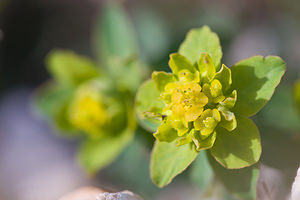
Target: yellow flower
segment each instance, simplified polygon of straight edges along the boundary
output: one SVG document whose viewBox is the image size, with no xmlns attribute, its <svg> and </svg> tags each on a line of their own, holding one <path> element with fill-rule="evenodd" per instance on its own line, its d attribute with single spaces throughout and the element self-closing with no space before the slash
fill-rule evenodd
<svg viewBox="0 0 300 200">
<path fill-rule="evenodd" d="M 161 95 L 167 105 L 164 111 L 171 110 L 172 112 L 172 117 L 170 118 L 170 122 L 174 128 L 179 131 L 179 135 L 183 135 L 188 129 L 188 123 L 196 120 L 200 116 L 203 111 L 204 107 L 208 102 L 207 96 L 202 92 L 201 93 L 202 88 L 198 83 L 194 82 L 183 82 L 179 81 L 179 82 L 170 83 L 165 86 L 165 92 Z"/>
<path fill-rule="evenodd" d="M 105 110 L 105 105 L 101 102 L 101 98 L 98 92 L 94 88 L 86 87 L 82 87 L 76 92 L 75 97 L 70 107 L 69 114 L 70 121 L 75 127 L 88 133 L 91 133 L 95 135 L 99 134 L 99 131 L 103 125 L 105 125 L 109 119 L 108 118 L 108 114 L 106 108 Z"/>
<path fill-rule="evenodd" d="M 236 129 L 236 119 L 234 114 L 231 110 L 234 106 L 237 98 L 237 94 L 235 90 L 230 90 L 231 80 L 231 73 L 230 69 L 223 65 L 220 71 L 216 72 L 216 67 L 208 54 L 202 54 L 198 62 L 194 65 L 182 55 L 176 53 L 171 55 L 169 64 L 173 73 L 157 72 L 152 73 L 152 77 L 160 93 L 160 97 L 166 105 L 161 111 L 162 123 L 154 135 L 159 141 L 165 141 L 169 142 L 178 139 L 180 145 L 191 142 L 195 143 L 197 149 L 210 148 L 215 139 L 215 130 L 218 125 L 230 131 Z"/>
</svg>

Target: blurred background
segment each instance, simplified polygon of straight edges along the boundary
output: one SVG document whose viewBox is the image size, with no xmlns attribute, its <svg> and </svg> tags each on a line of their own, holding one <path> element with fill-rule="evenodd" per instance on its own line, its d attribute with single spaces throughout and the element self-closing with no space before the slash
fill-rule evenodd
<svg viewBox="0 0 300 200">
<path fill-rule="evenodd" d="M 54 48 L 69 49 L 92 58 L 94 57 L 92 44 L 95 24 L 101 14 L 104 2 L 100 0 L 0 0 L 0 200 L 32 200 L 37 199 L 52 200 L 81 186 L 91 185 L 118 190 L 130 189 L 147 199 L 199 199 L 201 191 L 196 184 L 183 177 L 190 176 L 186 172 L 163 190 L 159 190 L 151 183 L 148 172 L 149 149 L 136 141 L 128 147 L 118 160 L 94 177 L 88 176 L 76 161 L 76 149 L 78 142 L 58 135 L 45 119 L 37 112 L 32 102 L 35 89 L 50 78 L 45 66 L 45 55 Z M 300 120 L 294 108 L 292 97 L 292 87 L 300 72 L 300 1 L 260 0 L 184 0 L 180 1 L 164 0 L 122 0 L 121 3 L 129 14 L 134 26 L 142 58 L 153 69 L 168 70 L 169 53 L 175 52 L 189 29 L 207 24 L 219 35 L 223 49 L 223 63 L 229 66 L 242 59 L 259 54 L 264 55 L 278 55 L 287 62 L 287 73 L 271 101 L 255 118 L 261 133 L 263 149 L 258 195 L 259 199 L 287 199 L 291 183 L 296 174 L 296 170 L 300 163 Z"/>
</svg>

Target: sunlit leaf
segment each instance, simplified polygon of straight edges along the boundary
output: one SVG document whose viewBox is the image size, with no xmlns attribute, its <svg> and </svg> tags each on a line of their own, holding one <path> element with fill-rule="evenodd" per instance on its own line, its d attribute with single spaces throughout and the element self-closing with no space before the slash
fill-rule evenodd
<svg viewBox="0 0 300 200">
<path fill-rule="evenodd" d="M 275 89 L 279 83 L 286 69 L 286 65 L 284 61 L 280 58 L 275 56 L 269 56 L 265 58 L 261 56 L 256 56 L 243 60 L 239 62 L 231 68 L 232 74 L 232 88 L 237 90 L 237 96 L 238 96 L 236 104 L 234 108 L 234 112 L 247 116 L 251 116 L 258 112 L 265 104 L 269 101 L 273 94 Z"/>
<path fill-rule="evenodd" d="M 185 39 L 181 45 L 179 49 L 179 53 L 189 59 L 192 63 L 196 63 L 200 57 L 201 53 L 208 53 L 212 59 L 217 68 L 218 69 L 220 65 L 222 56 L 222 52 L 219 39 L 216 33 L 212 32 L 208 26 L 204 26 L 204 27 L 196 29 L 193 29 L 189 31 Z"/>
<path fill-rule="evenodd" d="M 171 182 L 173 178 L 179 174 L 187 168 L 194 160 L 198 154 L 193 145 L 189 144 L 183 145 L 178 147 L 175 143 L 160 142 L 156 141 L 152 151 L 151 162 L 150 166 L 151 174 L 152 181 L 159 187 L 163 187 Z"/>
<path fill-rule="evenodd" d="M 261 147 L 260 136 L 259 132 L 255 124 L 250 119 L 240 116 L 236 116 L 237 122 L 237 128 L 230 132 L 225 129 L 220 127 L 216 129 L 217 137 L 215 143 L 211 150 L 212 154 L 217 161 L 226 168 L 233 169 L 241 168 L 249 166 L 255 164 L 259 159 L 262 151 Z"/>
</svg>

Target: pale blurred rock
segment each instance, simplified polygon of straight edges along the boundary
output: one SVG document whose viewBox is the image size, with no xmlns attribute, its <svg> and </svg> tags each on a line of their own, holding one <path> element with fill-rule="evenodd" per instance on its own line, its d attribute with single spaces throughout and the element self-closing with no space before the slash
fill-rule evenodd
<svg viewBox="0 0 300 200">
<path fill-rule="evenodd" d="M 92 187 L 83 187 L 68 194 L 59 199 L 60 200 L 95 200 L 97 196 L 98 195 L 102 193 L 103 193 L 107 192 L 98 188 Z"/>
<path fill-rule="evenodd" d="M 291 200 L 299 200 L 300 198 L 300 166 L 297 173 L 297 175 L 293 184 L 292 189 L 291 196 Z"/>
<path fill-rule="evenodd" d="M 260 173 L 259 178 L 257 184 L 257 200 L 287 200 L 289 195 L 289 189 L 286 182 L 285 181 L 283 172 L 279 170 L 263 164 L 260 164 Z"/>
<path fill-rule="evenodd" d="M 143 200 L 142 198 L 135 194 L 129 191 L 121 191 L 123 192 L 112 193 L 106 192 L 104 193 L 99 195 L 96 199 L 97 200 Z"/>
</svg>

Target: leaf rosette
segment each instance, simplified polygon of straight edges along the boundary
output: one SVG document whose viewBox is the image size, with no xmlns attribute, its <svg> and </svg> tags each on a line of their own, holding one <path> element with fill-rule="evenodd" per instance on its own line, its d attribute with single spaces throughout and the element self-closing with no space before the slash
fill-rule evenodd
<svg viewBox="0 0 300 200">
<path fill-rule="evenodd" d="M 89 171 L 93 173 L 111 163 L 131 141 L 134 135 L 136 126 L 136 121 L 133 112 L 133 95 L 127 90 L 120 89 L 108 73 L 97 66 L 93 61 L 88 58 L 67 50 L 55 50 L 50 53 L 47 60 L 47 66 L 54 78 L 39 89 L 36 97 L 36 101 L 41 111 L 54 122 L 54 125 L 64 134 L 70 136 L 81 136 L 83 142 L 79 151 L 79 159 L 83 166 Z"/>
<path fill-rule="evenodd" d="M 192 29 L 187 35 L 178 52 L 170 55 L 169 66 L 173 72 L 153 72 L 152 78 L 142 84 L 136 96 L 136 109 L 140 124 L 148 130 L 153 132 L 156 139 L 151 158 L 151 176 L 154 183 L 160 187 L 167 185 L 177 175 L 186 169 L 195 159 L 200 151 L 208 149 L 215 160 L 227 169 L 238 169 L 250 166 L 258 162 L 261 152 L 260 134 L 255 124 L 249 118 L 258 112 L 271 98 L 286 68 L 284 61 L 280 58 L 275 56 L 262 57 L 256 56 L 240 61 L 230 68 L 221 63 L 222 52 L 218 36 L 206 26 L 198 29 Z"/>
<path fill-rule="evenodd" d="M 96 21 L 92 36 L 93 41 L 92 45 L 94 50 L 93 53 L 97 61 L 92 60 L 84 56 L 79 55 L 69 50 L 55 50 L 51 52 L 47 58 L 46 63 L 48 70 L 53 77 L 53 79 L 40 88 L 36 96 L 36 102 L 43 114 L 50 118 L 56 127 L 64 134 L 70 136 L 79 136 L 82 141 L 80 146 L 78 156 L 80 162 L 88 172 L 94 173 L 113 162 L 117 157 L 132 140 L 136 129 L 136 121 L 133 108 L 134 104 L 134 96 L 143 76 L 141 69 L 143 65 L 139 57 L 139 51 L 134 32 L 135 32 L 129 17 L 119 2 L 109 1 L 103 6 L 103 10 Z"/>
</svg>

